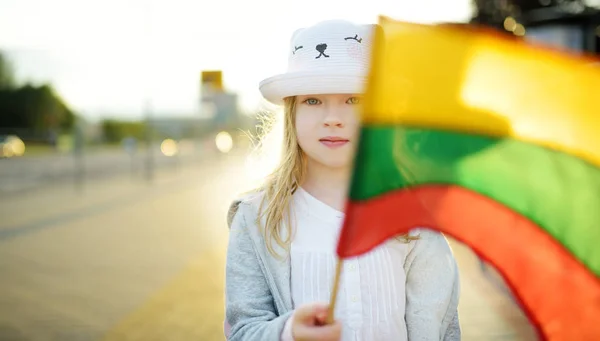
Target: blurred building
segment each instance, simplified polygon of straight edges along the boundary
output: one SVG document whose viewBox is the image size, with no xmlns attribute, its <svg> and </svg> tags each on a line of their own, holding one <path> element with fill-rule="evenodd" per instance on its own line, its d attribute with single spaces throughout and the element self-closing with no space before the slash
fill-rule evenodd
<svg viewBox="0 0 600 341">
<path fill-rule="evenodd" d="M 156 117 L 152 119 L 150 123 L 155 134 L 160 138 L 182 139 L 189 138 L 194 138 L 206 136 L 214 130 L 212 126 L 212 119 L 199 117 L 172 117 L 166 116 L 164 117 Z"/>
<path fill-rule="evenodd" d="M 574 51 L 584 51 L 588 53 L 600 54 L 600 1 L 595 0 L 474 0 L 476 11 L 471 23 L 480 24 L 492 27 L 502 31 L 536 41 L 540 41 L 552 46 L 565 48 Z"/>
<path fill-rule="evenodd" d="M 224 129 L 237 125 L 240 118 L 240 114 L 238 106 L 238 96 L 234 93 L 227 92 L 223 86 L 222 71 L 219 70 L 215 71 L 203 71 L 201 75 L 200 98 L 200 115 L 205 118 L 212 119 L 212 125 L 217 129 Z"/>
</svg>

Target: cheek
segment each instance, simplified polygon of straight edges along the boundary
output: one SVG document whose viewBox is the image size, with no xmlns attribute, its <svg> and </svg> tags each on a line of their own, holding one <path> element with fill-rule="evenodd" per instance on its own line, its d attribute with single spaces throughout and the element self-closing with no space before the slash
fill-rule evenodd
<svg viewBox="0 0 600 341">
<path fill-rule="evenodd" d="M 314 124 L 308 115 L 300 114 L 296 116 L 295 124 L 296 128 L 296 133 L 298 141 L 301 146 L 305 145 L 311 138 L 315 133 Z"/>
<path fill-rule="evenodd" d="M 346 121 L 346 126 L 350 131 L 352 135 L 352 137 L 356 137 L 358 134 L 360 126 L 360 119 L 358 110 L 353 109 L 348 113 Z"/>
<path fill-rule="evenodd" d="M 356 60 L 358 60 L 362 61 L 364 58 L 363 48 L 362 44 L 350 44 L 347 48 L 347 52 L 350 57 Z"/>
</svg>

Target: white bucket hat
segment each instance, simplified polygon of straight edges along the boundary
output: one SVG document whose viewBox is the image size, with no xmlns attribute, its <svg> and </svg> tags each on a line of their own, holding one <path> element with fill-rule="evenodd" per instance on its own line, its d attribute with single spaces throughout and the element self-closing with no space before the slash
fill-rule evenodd
<svg viewBox="0 0 600 341">
<path fill-rule="evenodd" d="M 370 55 L 375 25 L 357 25 L 351 22 L 340 20 L 331 20 L 321 22 L 313 26 L 297 30 L 292 36 L 288 60 L 287 72 L 266 79 L 260 82 L 259 88 L 264 98 L 270 102 L 279 105 L 283 103 L 284 98 L 297 95 L 362 93 L 366 84 L 366 79 L 370 64 Z"/>
</svg>

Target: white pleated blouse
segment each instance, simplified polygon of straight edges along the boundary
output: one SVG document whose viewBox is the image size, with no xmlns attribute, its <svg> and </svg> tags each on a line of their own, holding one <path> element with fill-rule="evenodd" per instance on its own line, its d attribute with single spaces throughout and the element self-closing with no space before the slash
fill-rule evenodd
<svg viewBox="0 0 600 341">
<path fill-rule="evenodd" d="M 336 319 L 342 322 L 343 329 L 342 341 L 403 341 L 408 340 L 404 316 L 406 299 L 405 290 L 406 277 L 403 266 L 408 250 L 408 245 L 391 239 L 365 255 L 345 260 L 342 272 L 338 299 L 335 312 Z M 291 277 L 292 299 L 294 307 L 315 301 L 329 302 L 336 261 L 336 245 L 343 220 L 344 214 L 318 200 L 300 187 L 293 196 L 292 212 L 295 223 L 291 248 Z"/>
</svg>

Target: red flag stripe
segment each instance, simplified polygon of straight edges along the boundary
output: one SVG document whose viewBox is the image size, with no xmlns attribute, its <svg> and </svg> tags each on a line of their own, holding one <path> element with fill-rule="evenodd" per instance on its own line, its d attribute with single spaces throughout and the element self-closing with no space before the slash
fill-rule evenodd
<svg viewBox="0 0 600 341">
<path fill-rule="evenodd" d="M 348 203 L 343 230 L 338 246 L 338 255 L 343 258 L 356 256 L 366 252 L 393 236 L 407 232 L 416 227 L 430 227 L 447 234 L 471 247 L 478 255 L 496 267 L 506 280 L 532 322 L 538 329 L 545 340 L 559 341 L 600 339 L 600 281 L 559 243 L 533 222 L 502 205 L 486 197 L 462 187 L 446 185 L 425 185 L 390 192 L 369 200 Z"/>
</svg>

